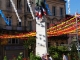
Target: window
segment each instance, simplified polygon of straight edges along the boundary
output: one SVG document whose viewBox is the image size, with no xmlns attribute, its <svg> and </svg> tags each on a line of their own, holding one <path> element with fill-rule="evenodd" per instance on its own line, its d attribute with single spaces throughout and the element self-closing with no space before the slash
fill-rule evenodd
<svg viewBox="0 0 80 60">
<path fill-rule="evenodd" d="M 0 1 L 0 8 L 1 6 L 1 0 Z"/>
<path fill-rule="evenodd" d="M 21 27 L 21 21 L 20 23 L 19 21 L 17 26 Z"/>
<path fill-rule="evenodd" d="M 63 17 L 63 8 L 60 8 L 60 16 Z"/>
<path fill-rule="evenodd" d="M 30 31 L 32 31 L 32 21 L 28 21 L 29 32 Z"/>
<path fill-rule="evenodd" d="M 9 26 L 11 26 L 11 24 L 12 18 L 8 16 L 7 19 L 9 22 Z"/>
<path fill-rule="evenodd" d="M 16 42 L 17 41 L 13 38 L 12 40 L 12 44 L 15 44 Z"/>
<path fill-rule="evenodd" d="M 7 43 L 12 44 L 19 44 L 19 39 L 18 39 L 12 38 L 14 39 L 9 39 L 9 42 Z"/>
<path fill-rule="evenodd" d="M 53 17 L 54 16 L 56 16 L 56 9 L 53 5 L 52 10 Z"/>
<path fill-rule="evenodd" d="M 21 9 L 22 3 L 21 1 L 23 0 L 17 0 L 17 8 L 20 9 Z"/>
<path fill-rule="evenodd" d="M 11 7 L 11 3 L 10 0 L 7 0 L 7 7 Z"/>
</svg>

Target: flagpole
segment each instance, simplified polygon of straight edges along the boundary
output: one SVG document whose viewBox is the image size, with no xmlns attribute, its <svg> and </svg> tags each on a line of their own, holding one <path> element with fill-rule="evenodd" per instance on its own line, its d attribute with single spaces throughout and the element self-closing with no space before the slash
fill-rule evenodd
<svg viewBox="0 0 80 60">
<path fill-rule="evenodd" d="M 20 23 L 21 21 L 21 20 L 19 16 L 16 8 L 14 2 L 13 4 L 13 0 L 10 0 L 11 3 L 13 7 L 17 17 L 19 21 Z"/>
<path fill-rule="evenodd" d="M 34 20 L 35 18 L 35 16 L 32 10 L 30 0 L 27 0 L 28 5 L 32 16 L 33 18 Z"/>
</svg>

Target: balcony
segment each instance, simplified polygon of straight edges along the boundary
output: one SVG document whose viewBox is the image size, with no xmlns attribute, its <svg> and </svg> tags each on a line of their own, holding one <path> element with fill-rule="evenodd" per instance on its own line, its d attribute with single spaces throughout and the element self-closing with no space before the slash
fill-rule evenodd
<svg viewBox="0 0 80 60">
<path fill-rule="evenodd" d="M 24 28 L 21 27 L 17 27 L 17 30 L 22 30 Z"/>
<path fill-rule="evenodd" d="M 28 30 L 26 25 L 25 27 L 23 26 L 15 26 L 11 25 L 13 26 L 4 25 L 0 25 L 0 29 L 2 30 L 3 29 L 8 30 L 12 30 L 23 31 L 27 31 Z"/>
<path fill-rule="evenodd" d="M 6 30 L 12 30 L 12 26 L 6 26 Z"/>
<path fill-rule="evenodd" d="M 12 12 L 12 8 L 11 4 L 7 3 L 9 4 L 6 4 L 6 11 L 8 12 Z"/>
</svg>

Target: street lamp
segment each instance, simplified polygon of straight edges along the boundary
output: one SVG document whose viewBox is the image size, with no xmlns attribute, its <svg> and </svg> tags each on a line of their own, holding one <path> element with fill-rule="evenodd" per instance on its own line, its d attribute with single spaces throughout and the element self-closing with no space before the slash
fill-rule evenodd
<svg viewBox="0 0 80 60">
<path fill-rule="evenodd" d="M 76 20 L 76 35 L 77 47 L 79 48 L 79 44 L 78 35 L 78 25 L 77 21 L 78 23 L 76 14 L 75 12 Z M 79 55 L 79 49 L 78 50 L 78 57 Z"/>
</svg>

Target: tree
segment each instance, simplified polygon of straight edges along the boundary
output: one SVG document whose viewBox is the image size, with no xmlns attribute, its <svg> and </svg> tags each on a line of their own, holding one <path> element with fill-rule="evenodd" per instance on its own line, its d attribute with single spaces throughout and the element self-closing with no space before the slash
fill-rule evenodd
<svg viewBox="0 0 80 60">
<path fill-rule="evenodd" d="M 71 59 L 74 60 L 78 60 L 78 55 L 77 48 L 75 42 L 73 42 L 71 48 Z"/>
<path fill-rule="evenodd" d="M 30 56 L 30 60 L 41 60 L 41 57 L 39 56 L 34 55 L 31 51 Z"/>
<path fill-rule="evenodd" d="M 30 47 L 31 46 L 35 45 L 36 41 L 35 37 L 28 37 L 28 39 L 24 41 L 23 45 L 26 49 Z"/>
<path fill-rule="evenodd" d="M 62 53 L 68 53 L 68 49 L 67 46 L 58 46 L 54 47 L 56 46 L 52 46 L 48 48 L 50 49 L 48 50 L 50 54 L 54 60 L 62 60 Z"/>
<path fill-rule="evenodd" d="M 34 52 L 33 53 L 35 52 L 35 47 L 36 41 L 35 37 L 28 37 L 28 39 L 24 41 L 23 45 L 24 47 L 28 52 L 28 56 L 30 56 L 30 52 Z"/>
<path fill-rule="evenodd" d="M 5 55 L 3 60 L 7 60 L 7 55 L 6 57 Z"/>
</svg>

